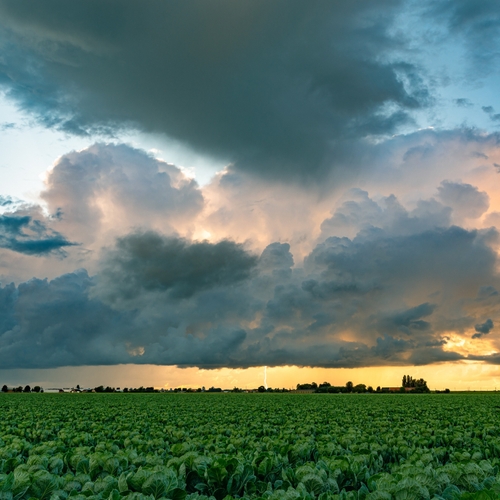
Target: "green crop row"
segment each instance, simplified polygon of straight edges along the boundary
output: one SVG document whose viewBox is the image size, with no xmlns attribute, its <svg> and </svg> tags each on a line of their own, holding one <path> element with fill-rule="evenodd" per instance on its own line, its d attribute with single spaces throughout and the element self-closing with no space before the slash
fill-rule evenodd
<svg viewBox="0 0 500 500">
<path fill-rule="evenodd" d="M 126 499 L 217 500 L 243 498 L 274 500 L 357 499 L 380 500 L 500 498 L 500 394 L 480 394 L 406 396 L 258 394 L 0 394 L 0 500 L 45 499 Z"/>
</svg>

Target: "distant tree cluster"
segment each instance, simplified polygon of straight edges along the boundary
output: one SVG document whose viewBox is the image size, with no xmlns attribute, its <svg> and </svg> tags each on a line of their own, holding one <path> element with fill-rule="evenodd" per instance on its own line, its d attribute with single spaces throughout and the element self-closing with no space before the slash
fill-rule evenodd
<svg viewBox="0 0 500 500">
<path fill-rule="evenodd" d="M 318 385 L 314 382 L 310 384 L 298 384 L 296 389 L 301 390 L 314 389 L 314 392 L 319 393 L 360 393 L 373 392 L 373 387 L 369 386 L 368 387 L 364 384 L 359 384 L 355 385 L 350 381 L 348 381 L 345 386 L 333 386 L 328 382 L 324 382 Z"/>
<path fill-rule="evenodd" d="M 297 384 L 297 387 L 296 385 L 297 390 L 315 390 L 319 387 L 318 386 L 315 382 L 311 382 L 313 383 Z"/>
<path fill-rule="evenodd" d="M 130 393 L 153 393 L 161 391 L 152 387 L 145 387 L 141 386 L 137 388 L 125 388 L 124 387 L 122 391 L 118 386 L 117 388 L 106 386 L 108 387 L 100 386 L 93 388 L 93 392 L 100 393 L 113 393 L 117 392 Z"/>
<path fill-rule="evenodd" d="M 297 384 L 296 389 L 299 391 L 309 391 L 317 393 L 368 393 L 407 392 L 419 393 L 430 392 L 427 383 L 424 379 L 414 379 L 408 375 L 404 375 L 403 382 L 401 387 L 382 387 L 378 386 L 375 391 L 372 386 L 368 386 L 365 384 L 360 384 L 354 385 L 353 382 L 349 381 L 343 386 L 333 386 L 328 382 L 324 382 L 318 385 L 316 382 L 300 384 Z"/>
<path fill-rule="evenodd" d="M 110 393 L 117 392 L 117 389 L 108 386 L 106 387 L 102 386 L 95 387 L 94 390 L 97 393 L 101 393 L 105 392 L 106 393 Z"/>
<path fill-rule="evenodd" d="M 184 393 L 209 392 L 222 392 L 222 389 L 213 387 L 205 391 L 204 389 L 200 388 L 195 388 L 177 387 L 179 388 L 174 388 L 166 392 Z M 127 388 L 123 389 L 123 392 L 136 393 L 154 393 L 165 392 L 165 389 L 156 389 L 153 387 L 142 387 L 137 388 Z"/>
<path fill-rule="evenodd" d="M 36 393 L 43 392 L 43 390 L 39 385 L 35 386 L 32 388 L 28 385 L 27 384 L 24 388 L 21 386 L 15 387 L 10 390 L 13 392 L 17 392 L 21 393 L 22 392 L 27 393 L 34 392 Z M 3 385 L 1 391 L 5 393 L 9 392 L 9 389 L 7 385 Z"/>
<path fill-rule="evenodd" d="M 402 381 L 402 388 L 406 389 L 408 388 L 413 389 L 413 392 L 431 392 L 427 386 L 427 382 L 422 378 L 418 379 L 414 379 L 409 375 L 404 375 Z"/>
<path fill-rule="evenodd" d="M 259 386 L 257 390 L 257 391 L 261 393 L 266 392 L 279 392 L 277 393 L 284 392 L 289 392 L 289 390 L 284 388 L 274 388 L 268 387 L 267 389 L 263 386 Z"/>
<path fill-rule="evenodd" d="M 180 392 L 191 393 L 196 393 L 203 392 L 202 388 L 182 388 L 178 387 L 180 388 L 175 388 L 171 391 L 176 393 Z M 213 390 L 216 388 L 212 388 L 207 391 L 208 392 L 218 392 L 222 390 L 220 389 L 219 391 Z"/>
</svg>

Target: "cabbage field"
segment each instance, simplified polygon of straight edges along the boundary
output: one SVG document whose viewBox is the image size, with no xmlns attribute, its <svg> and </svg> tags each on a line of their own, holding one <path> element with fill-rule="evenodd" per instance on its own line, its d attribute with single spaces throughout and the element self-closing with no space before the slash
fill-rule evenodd
<svg viewBox="0 0 500 500">
<path fill-rule="evenodd" d="M 0 499 L 150 499 L 195 500 L 244 498 L 276 500 L 377 499 L 479 499 L 500 498 L 500 394 L 411 395 L 215 394 L 0 394 Z"/>
</svg>

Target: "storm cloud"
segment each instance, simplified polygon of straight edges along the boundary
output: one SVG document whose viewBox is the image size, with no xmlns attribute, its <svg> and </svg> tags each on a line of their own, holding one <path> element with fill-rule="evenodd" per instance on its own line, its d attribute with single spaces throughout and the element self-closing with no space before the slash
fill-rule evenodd
<svg viewBox="0 0 500 500">
<path fill-rule="evenodd" d="M 498 88 L 499 11 L 495 2 L 382 0 L 378 1 L 224 0 L 179 2 L 167 0 L 0 1 L 0 103 L 10 114 L 1 128 L 27 151 L 36 151 L 37 140 L 70 140 L 71 146 L 57 151 L 38 172 L 57 156 L 38 195 L 27 192 L 25 201 L 0 193 L 0 365 L 9 369 L 131 363 L 210 368 L 296 365 L 318 367 L 404 366 L 473 360 L 499 364 L 500 341 L 494 327 L 500 320 L 499 230 L 500 226 L 500 135 L 497 130 L 499 105 L 492 90 Z"/>
<path fill-rule="evenodd" d="M 177 2 L 155 0 L 145 3 L 110 0 L 79 3 L 50 0 L 41 5 L 31 0 L 16 3 L 0 1 L 0 42 L 4 55 L 0 64 L 0 84 L 20 108 L 35 115 L 41 124 L 74 134 L 113 133 L 128 126 L 166 134 L 197 150 L 233 163 L 236 167 L 283 179 L 321 175 L 330 169 L 333 160 L 348 155 L 354 140 L 394 133 L 402 125 L 413 123 L 412 111 L 427 107 L 432 98 L 419 67 L 395 55 L 407 43 L 400 32 L 395 35 L 394 22 L 401 9 L 401 1 L 318 2 L 247 0 L 235 2 L 229 0 Z"/>
<path fill-rule="evenodd" d="M 0 336 L 0 363 L 4 368 L 67 366 L 82 364 L 113 364 L 125 359 L 126 347 L 121 343 L 116 343 L 112 336 L 118 331 L 127 331 L 131 319 L 125 312 L 118 315 L 101 302 L 88 298 L 88 290 L 92 285 L 92 281 L 83 269 L 73 273 L 63 275 L 51 281 L 35 279 L 17 285 L 11 284 L 0 288 L 1 331 Z"/>
<path fill-rule="evenodd" d="M 226 240 L 213 244 L 206 241 L 190 243 L 183 239 L 172 237 L 163 237 L 153 232 L 133 234 L 119 239 L 115 250 L 109 254 L 106 260 L 103 277 L 120 295 L 126 298 L 134 297 L 144 291 L 168 291 L 173 297 L 180 298 L 189 297 L 198 291 L 215 287 L 235 284 L 247 278 L 258 258 L 246 252 L 242 246 Z"/>
<path fill-rule="evenodd" d="M 354 237 L 329 237 L 319 242 L 303 263 L 295 262 L 289 243 L 272 243 L 258 256 L 229 239 L 216 242 L 194 241 L 150 231 L 132 233 L 119 238 L 104 254 L 97 274 L 91 277 L 83 270 L 50 280 L 34 280 L 1 288 L 3 309 L 0 339 L 2 362 L 11 367 L 42 367 L 84 364 L 148 363 L 209 368 L 294 365 L 331 367 L 398 366 L 469 359 L 468 354 L 449 345 L 450 331 L 467 333 L 473 326 L 480 335 L 490 332 L 500 312 L 498 263 L 494 249 L 498 236 L 495 230 L 468 230 L 448 224 L 431 226 L 427 212 L 412 212 L 412 216 L 395 197 L 390 204 L 403 220 L 416 219 L 406 229 L 393 217 L 383 217 L 362 226 Z M 353 192 L 367 204 L 366 212 L 374 210 L 367 193 Z M 357 208 L 358 219 L 364 221 L 363 208 Z M 483 320 L 486 309 L 492 319 Z M 346 214 L 345 202 L 338 210 Z M 29 346 L 36 345 L 36 354 Z"/>
</svg>

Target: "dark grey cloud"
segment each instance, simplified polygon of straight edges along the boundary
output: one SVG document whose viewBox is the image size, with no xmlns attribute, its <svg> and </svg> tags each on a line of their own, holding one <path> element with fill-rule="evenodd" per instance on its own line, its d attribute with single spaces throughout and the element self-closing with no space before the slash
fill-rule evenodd
<svg viewBox="0 0 500 500">
<path fill-rule="evenodd" d="M 229 0 L 179 2 L 155 0 L 140 4 L 132 0 L 94 0 L 70 3 L 61 0 L 10 2 L 0 1 L 2 59 L 0 63 L 0 84 L 20 108 L 35 114 L 42 124 L 77 134 L 115 132 L 118 128 L 132 126 L 149 131 L 163 132 L 204 153 L 220 157 L 241 168 L 283 178 L 316 175 L 329 168 L 332 159 L 348 153 L 353 142 L 369 136 L 391 134 L 401 126 L 412 122 L 411 112 L 431 103 L 424 76 L 418 67 L 394 56 L 407 43 L 392 27 L 403 3 L 398 0 L 344 2 L 340 0 L 319 2 L 247 0 L 236 2 Z"/>
<path fill-rule="evenodd" d="M 476 187 L 469 184 L 452 182 L 448 181 L 443 181 L 438 189 L 438 196 L 443 203 L 453 209 L 454 213 L 461 217 L 470 218 L 479 218 L 489 209 L 489 195 L 485 192 L 480 192 Z"/>
<path fill-rule="evenodd" d="M 51 281 L 34 279 L 16 286 L 12 284 L 0 288 L 0 365 L 5 368 L 26 367 L 36 367 L 40 368 L 89 364 L 115 364 L 125 359 L 126 347 L 121 343 L 106 338 L 107 332 L 128 331 L 130 322 L 130 315 L 123 313 L 117 314 L 101 302 L 88 298 L 88 290 L 94 284 L 83 269 L 74 273 L 63 275 Z"/>
<path fill-rule="evenodd" d="M 476 355 L 472 354 L 468 356 L 468 359 L 475 361 L 481 361 L 485 362 L 489 364 L 498 365 L 500 365 L 500 354 L 498 353 L 493 353 L 495 354 L 483 355 Z"/>
<path fill-rule="evenodd" d="M 492 233 L 474 230 L 470 231 L 454 226 L 447 228 L 440 228 L 406 236 L 397 236 L 387 235 L 381 230 L 364 231 L 353 239 L 331 237 L 317 247 L 308 258 L 306 264 L 311 267 L 326 266 L 330 274 L 345 277 L 356 276 L 360 278 L 375 278 L 386 287 L 399 283 L 407 279 L 412 281 L 415 286 L 416 280 L 430 288 L 434 282 L 438 290 L 443 286 L 450 287 L 462 280 L 462 287 L 466 285 L 465 281 L 476 282 L 475 272 L 483 276 L 486 268 L 491 268 L 496 258 L 488 243 L 490 237 L 497 237 L 496 230 Z M 457 269 L 468 264 L 470 269 L 461 273 L 460 280 L 456 275 Z M 456 251 L 457 248 L 468 249 L 468 254 L 462 254 Z M 480 256 L 484 258 L 482 262 L 475 261 Z"/>
<path fill-rule="evenodd" d="M 246 252 L 242 246 L 227 240 L 213 244 L 206 241 L 191 243 L 183 239 L 174 237 L 163 237 L 154 231 L 129 235 L 118 240 L 115 251 L 108 254 L 102 278 L 114 287 L 121 296 L 128 298 L 136 296 L 143 291 L 167 291 L 175 298 L 188 298 L 198 291 L 215 287 L 235 284 L 246 279 L 257 262 L 257 257 Z"/>
<path fill-rule="evenodd" d="M 431 329 L 431 324 L 423 319 L 421 319 L 432 315 L 436 308 L 436 304 L 424 303 L 415 307 L 401 311 L 396 312 L 384 318 L 379 323 L 378 330 L 392 333 L 395 331 L 401 332 L 410 335 L 416 331 L 423 331 Z"/>
<path fill-rule="evenodd" d="M 52 253 L 64 255 L 63 248 L 76 245 L 69 241 L 63 236 L 57 232 L 50 229 L 43 221 L 34 219 L 29 215 L 19 215 L 15 213 L 0 215 L 0 248 L 8 249 L 12 251 L 29 255 L 44 255 Z M 12 203 L 8 200 L 4 203 L 8 206 Z"/>
<path fill-rule="evenodd" d="M 491 106 L 483 106 L 482 109 L 489 117 L 492 121 L 499 121 L 500 119 L 500 113 L 495 113 L 495 111 L 493 107 Z"/>
<path fill-rule="evenodd" d="M 491 319 L 487 319 L 484 323 L 476 324 L 474 328 L 475 328 L 476 333 L 472 335 L 472 338 L 475 339 L 483 337 L 484 335 L 488 335 L 493 328 L 494 326 L 493 322 Z"/>
</svg>

